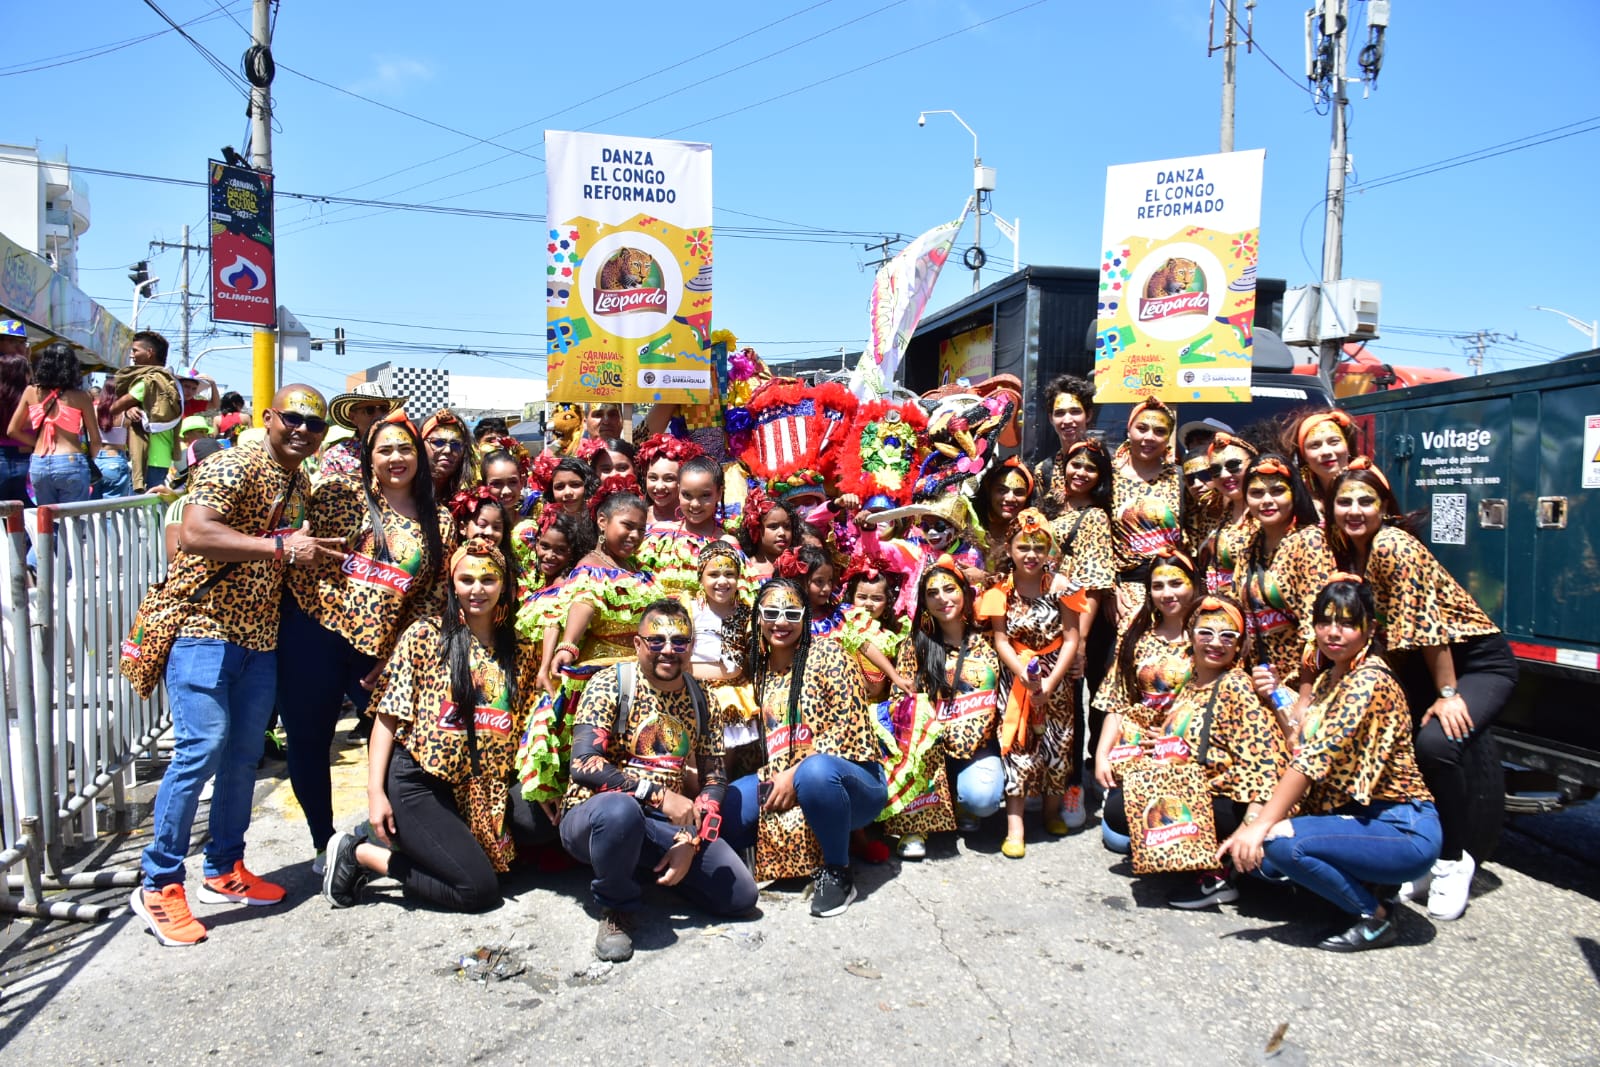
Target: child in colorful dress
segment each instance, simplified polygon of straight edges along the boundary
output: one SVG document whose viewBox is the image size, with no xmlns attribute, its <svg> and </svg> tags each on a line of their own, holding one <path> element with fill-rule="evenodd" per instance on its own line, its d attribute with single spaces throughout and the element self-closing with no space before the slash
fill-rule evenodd
<svg viewBox="0 0 1600 1067">
<path fill-rule="evenodd" d="M 1069 829 L 1061 814 L 1061 801 L 1071 781 L 1077 737 L 1073 712 L 1073 688 L 1067 681 L 1077 655 L 1079 610 L 1087 603 L 1081 592 L 1062 597 L 1051 593 L 1050 565 L 1060 552 L 1050 522 L 1037 508 L 1026 508 L 1017 514 L 1005 541 L 1009 576 L 982 596 L 977 616 L 988 621 L 1002 669 L 999 688 L 1006 700 L 999 738 L 1006 771 L 1007 834 L 1001 852 L 1012 859 L 1025 856 L 1023 817 L 1026 797 L 1042 795 L 1045 831 L 1053 835 L 1065 835 Z"/>
<path fill-rule="evenodd" d="M 650 525 L 637 555 L 642 569 L 649 571 L 666 593 L 688 604 L 700 595 L 699 568 L 702 549 L 710 542 L 721 541 L 734 548 L 734 539 L 723 530 L 717 518 L 722 502 L 724 479 L 721 467 L 708 457 L 699 454 L 677 466 L 676 481 L 678 520 Z M 668 461 L 658 457 L 652 467 L 658 478 Z"/>
<path fill-rule="evenodd" d="M 798 541 L 794 513 L 754 485 L 744 501 L 739 541 L 747 557 L 745 577 L 747 583 L 756 588 L 767 578 L 772 577 L 777 559 Z"/>
<path fill-rule="evenodd" d="M 737 548 L 723 540 L 708 540 L 701 546 L 698 564 L 700 593 L 689 607 L 695 639 L 690 668 L 695 678 L 703 683 L 713 707 L 720 711 L 727 765 L 740 775 L 751 772 L 760 763 L 759 732 L 754 720 L 758 711 L 749 686 L 747 642 L 751 624 L 749 610 L 741 601 L 743 558 Z"/>
<path fill-rule="evenodd" d="M 679 503 L 679 475 L 682 464 L 703 454 L 703 450 L 691 441 L 663 433 L 652 436 L 638 449 L 636 468 L 643 471 L 642 486 L 649 505 L 647 520 L 647 533 L 657 527 L 675 525 L 680 518 Z"/>
<path fill-rule="evenodd" d="M 835 565 L 831 555 L 823 548 L 808 544 L 786 552 L 776 562 L 775 568 L 778 574 L 792 579 L 805 590 L 808 600 L 811 633 L 813 637 L 835 637 L 843 623 L 843 611 L 836 598 Z"/>
</svg>

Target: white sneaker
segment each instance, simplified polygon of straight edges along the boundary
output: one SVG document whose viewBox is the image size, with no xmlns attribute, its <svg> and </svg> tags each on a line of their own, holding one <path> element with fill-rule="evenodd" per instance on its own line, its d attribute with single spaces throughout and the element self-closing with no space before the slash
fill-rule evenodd
<svg viewBox="0 0 1600 1067">
<path fill-rule="evenodd" d="M 1403 883 L 1398 890 L 1398 899 L 1407 901 L 1418 902 L 1426 901 L 1429 895 L 1434 873 L 1430 870 L 1417 880 Z"/>
<path fill-rule="evenodd" d="M 1087 816 L 1084 800 L 1084 792 L 1081 786 L 1074 785 L 1068 788 L 1064 794 L 1061 810 L 1062 819 L 1070 829 L 1075 830 L 1080 829 L 1085 825 Z"/>
<path fill-rule="evenodd" d="M 1467 906 L 1472 880 L 1476 869 L 1475 860 L 1465 850 L 1458 861 L 1437 861 L 1432 870 L 1432 880 L 1428 895 L 1428 912 L 1431 917 L 1445 921 L 1455 920 L 1463 914 Z"/>
</svg>

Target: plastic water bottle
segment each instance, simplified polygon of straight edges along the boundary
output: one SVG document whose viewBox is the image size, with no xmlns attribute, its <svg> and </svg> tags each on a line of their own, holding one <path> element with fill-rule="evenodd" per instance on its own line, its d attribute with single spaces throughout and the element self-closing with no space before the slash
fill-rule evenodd
<svg viewBox="0 0 1600 1067">
<path fill-rule="evenodd" d="M 1280 685 L 1273 689 L 1268 698 L 1271 705 L 1276 711 L 1286 712 L 1293 707 L 1299 697 L 1287 687 Z"/>
</svg>

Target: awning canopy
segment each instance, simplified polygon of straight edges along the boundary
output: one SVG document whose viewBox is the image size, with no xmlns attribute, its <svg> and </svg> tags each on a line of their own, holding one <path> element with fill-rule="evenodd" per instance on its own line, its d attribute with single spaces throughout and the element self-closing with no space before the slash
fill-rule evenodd
<svg viewBox="0 0 1600 1067">
<path fill-rule="evenodd" d="M 85 370 L 116 369 L 125 363 L 134 332 L 32 252 L 0 234 L 0 318 L 19 318 L 43 339 L 60 339 L 77 347 Z"/>
</svg>

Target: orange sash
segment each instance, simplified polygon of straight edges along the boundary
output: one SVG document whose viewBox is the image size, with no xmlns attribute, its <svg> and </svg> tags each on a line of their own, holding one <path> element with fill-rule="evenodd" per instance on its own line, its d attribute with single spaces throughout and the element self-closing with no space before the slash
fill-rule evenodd
<svg viewBox="0 0 1600 1067">
<path fill-rule="evenodd" d="M 1025 674 L 1013 678 L 999 730 L 1000 751 L 1004 755 L 1016 749 L 1029 750 L 1032 745 L 1033 724 L 1044 716 L 1034 714 L 1032 697 Z M 1062 647 L 1064 638 L 1058 636 L 1041 649 L 1034 650 L 1012 642 L 1017 655 L 1030 664 Z"/>
</svg>

